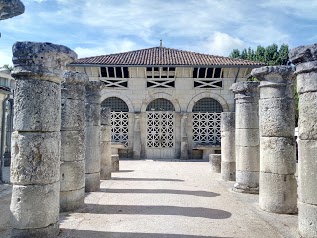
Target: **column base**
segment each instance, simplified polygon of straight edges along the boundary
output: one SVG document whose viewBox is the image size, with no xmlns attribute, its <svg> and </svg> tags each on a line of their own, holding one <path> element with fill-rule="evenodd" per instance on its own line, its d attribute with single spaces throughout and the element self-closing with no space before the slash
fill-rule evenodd
<svg viewBox="0 0 317 238">
<path fill-rule="evenodd" d="M 84 205 L 85 189 L 86 188 L 82 188 L 82 189 L 71 191 L 61 191 L 60 194 L 60 212 L 69 212 L 74 211 L 80 208 Z"/>
<path fill-rule="evenodd" d="M 309 238 L 313 238 L 317 237 L 317 205 L 307 204 L 306 203 L 298 202 L 298 231 L 301 236 L 302 237 Z"/>
<path fill-rule="evenodd" d="M 43 228 L 25 229 L 12 229 L 11 238 L 44 238 L 42 237 L 49 238 L 56 238 L 58 235 L 60 230 L 59 229 L 59 222 L 55 223 Z"/>
<path fill-rule="evenodd" d="M 112 156 L 111 154 L 112 166 L 112 172 L 118 172 L 119 170 L 119 155 L 117 154 L 113 154 Z"/>
<path fill-rule="evenodd" d="M 222 162 L 221 165 L 221 174 L 222 180 L 227 181 L 235 181 L 236 179 L 236 162 Z"/>
<path fill-rule="evenodd" d="M 85 192 L 92 192 L 99 191 L 100 189 L 100 174 L 99 172 L 97 173 L 85 174 Z"/>
<path fill-rule="evenodd" d="M 240 193 L 256 194 L 259 194 L 259 189 L 258 187 L 254 188 L 251 188 L 244 185 L 242 185 L 238 183 L 236 183 L 232 189 L 232 191 Z"/>
</svg>

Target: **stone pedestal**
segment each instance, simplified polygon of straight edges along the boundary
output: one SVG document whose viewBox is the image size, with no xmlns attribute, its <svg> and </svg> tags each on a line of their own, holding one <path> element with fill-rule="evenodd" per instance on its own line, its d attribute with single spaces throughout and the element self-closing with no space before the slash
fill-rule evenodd
<svg viewBox="0 0 317 238">
<path fill-rule="evenodd" d="M 140 159 L 141 157 L 141 133 L 140 118 L 140 114 L 138 113 L 137 112 L 134 116 L 135 122 L 134 126 L 133 141 L 133 159 Z"/>
<path fill-rule="evenodd" d="M 84 190 L 85 184 L 85 143 L 84 139 L 85 119 L 85 85 L 89 80 L 87 75 L 79 72 L 66 71 L 64 74 L 61 89 L 61 119 L 61 155 L 60 162 L 61 160 L 60 187 L 60 212 L 73 211 L 84 205 L 84 198 L 85 194 Z"/>
<path fill-rule="evenodd" d="M 111 153 L 111 111 L 109 107 L 105 107 L 101 108 L 101 138 L 101 148 L 100 146 L 101 152 L 100 150 L 101 156 L 101 160 L 100 167 L 101 165 L 100 174 L 100 178 L 104 180 L 109 179 L 111 179 L 112 166 Z"/>
<path fill-rule="evenodd" d="M 259 82 L 239 82 L 233 84 L 230 89 L 235 93 L 235 103 L 236 107 L 235 122 L 235 145 L 236 167 L 236 183 L 234 186 L 233 190 L 237 192 L 248 193 L 258 193 L 259 187 L 259 169 L 260 165 L 259 146 L 259 136 L 258 103 L 259 95 L 258 90 Z"/>
<path fill-rule="evenodd" d="M 294 130 L 295 132 L 295 114 L 294 91 L 293 69 L 289 66 L 268 66 L 252 70 L 251 74 L 261 81 L 260 88 L 259 114 L 260 130 L 260 181 L 259 204 L 260 208 L 269 212 L 291 214 L 297 212 L 297 183 L 295 178 L 296 166 Z"/>
<path fill-rule="evenodd" d="M 187 120 L 188 114 L 184 113 L 182 114 L 181 123 L 181 154 L 180 159 L 185 160 L 189 159 L 188 152 L 188 143 L 187 126 Z"/>
<path fill-rule="evenodd" d="M 119 170 L 119 149 L 124 149 L 125 147 L 122 143 L 118 142 L 115 142 L 111 143 L 111 152 L 112 168 L 112 172 L 118 172 Z"/>
<path fill-rule="evenodd" d="M 290 51 L 289 56 L 292 63 L 296 65 L 297 85 L 297 89 L 299 100 L 298 108 L 299 110 L 299 135 L 298 154 L 299 152 L 298 165 L 299 168 L 298 175 L 298 229 L 301 236 L 307 238 L 317 237 L 317 164 L 316 154 L 317 156 L 317 129 L 316 125 L 317 111 L 316 105 L 317 101 L 317 44 L 313 44 L 315 45 L 303 46 L 294 49 Z"/>
<path fill-rule="evenodd" d="M 221 154 L 210 154 L 209 157 L 209 162 L 211 165 L 211 171 L 214 173 L 221 173 Z"/>
<path fill-rule="evenodd" d="M 65 65 L 75 60 L 77 55 L 67 47 L 48 43 L 18 42 L 13 45 L 13 56 L 14 70 L 11 75 L 16 79 L 16 85 L 14 101 L 14 131 L 12 137 L 12 150 L 11 181 L 13 184 L 11 205 L 10 207 L 12 214 L 12 237 L 57 237 L 59 230 L 60 164 L 60 152 L 61 106 L 61 75 Z"/>
<path fill-rule="evenodd" d="M 235 181 L 236 177 L 236 173 L 235 150 L 235 113 L 233 112 L 222 112 L 221 115 L 221 152 L 222 156 L 221 165 L 221 174 L 222 180 L 227 181 Z"/>
<path fill-rule="evenodd" d="M 85 157 L 85 191 L 88 192 L 98 191 L 100 188 L 100 93 L 101 83 L 98 81 L 90 81 L 86 84 L 86 88 L 85 121 L 86 130 L 85 135 L 86 148 Z"/>
</svg>

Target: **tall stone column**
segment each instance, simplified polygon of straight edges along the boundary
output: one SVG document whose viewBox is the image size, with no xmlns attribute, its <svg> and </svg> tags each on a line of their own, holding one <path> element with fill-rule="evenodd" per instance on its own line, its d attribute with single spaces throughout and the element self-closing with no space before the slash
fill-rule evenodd
<svg viewBox="0 0 317 238">
<path fill-rule="evenodd" d="M 18 42 L 13 45 L 13 56 L 14 70 L 12 74 L 16 80 L 16 85 L 14 101 L 14 131 L 12 137 L 12 150 L 11 181 L 13 185 L 11 205 L 10 207 L 12 214 L 12 237 L 56 237 L 59 231 L 60 165 L 60 154 L 61 104 L 61 90 L 60 86 L 62 70 L 66 64 L 71 62 L 76 59 L 77 55 L 67 47 L 48 43 L 22 42 Z"/>
<path fill-rule="evenodd" d="M 101 110 L 101 119 L 100 134 L 101 141 L 100 150 L 101 155 L 100 167 L 101 165 L 100 172 L 100 178 L 105 180 L 107 179 L 111 179 L 112 166 L 111 153 L 111 109 L 108 107 L 102 107 Z"/>
<path fill-rule="evenodd" d="M 295 147 L 295 140 L 294 136 L 295 124 L 294 82 L 293 77 L 293 69 L 289 66 L 268 66 L 252 70 L 251 74 L 261 81 L 260 88 L 259 113 L 260 131 L 260 181 L 259 204 L 260 208 L 270 212 L 291 214 L 297 212 L 297 183 L 295 177 L 296 168 Z"/>
<path fill-rule="evenodd" d="M 187 113 L 183 113 L 182 115 L 181 122 L 181 159 L 183 160 L 187 160 L 189 158 L 188 153 L 188 143 L 187 126 L 187 119 L 188 115 Z"/>
<path fill-rule="evenodd" d="M 135 121 L 134 125 L 134 129 L 133 138 L 134 138 L 133 143 L 133 158 L 136 159 L 140 159 L 141 157 L 141 132 L 140 117 L 140 113 L 135 113 L 134 116 Z"/>
<path fill-rule="evenodd" d="M 258 103 L 259 95 L 258 90 L 259 82 L 239 82 L 232 84 L 231 89 L 235 95 L 236 110 L 235 125 L 235 144 L 236 166 L 236 181 L 233 190 L 237 192 L 248 193 L 258 193 L 259 187 L 259 169 L 260 165 L 259 144 L 259 136 Z"/>
<path fill-rule="evenodd" d="M 301 46 L 290 51 L 289 56 L 291 62 L 296 65 L 297 85 L 297 89 L 299 100 L 298 108 L 299 110 L 299 119 L 298 123 L 299 127 L 299 136 L 298 153 L 299 151 L 298 165 L 299 169 L 298 174 L 299 195 L 298 204 L 298 229 L 301 236 L 308 238 L 317 237 L 317 156 L 317 129 L 316 125 L 317 111 L 317 44 L 306 46 Z"/>
<path fill-rule="evenodd" d="M 221 172 L 222 180 L 227 181 L 235 181 L 236 177 L 236 172 L 235 149 L 235 113 L 233 112 L 222 112 L 221 115 Z"/>
<path fill-rule="evenodd" d="M 85 188 L 85 130 L 85 85 L 89 80 L 87 75 L 82 73 L 70 71 L 66 71 L 63 77 L 63 81 L 61 87 L 61 99 L 62 97 L 61 106 L 61 146 L 60 191 L 60 211 L 63 212 L 76 210 L 84 204 Z"/>
<path fill-rule="evenodd" d="M 100 188 L 100 102 L 100 93 L 101 83 L 98 81 L 89 81 L 86 85 L 86 104 L 85 115 L 86 125 L 85 140 L 86 144 L 85 161 L 85 191 L 88 192 L 98 191 Z"/>
</svg>

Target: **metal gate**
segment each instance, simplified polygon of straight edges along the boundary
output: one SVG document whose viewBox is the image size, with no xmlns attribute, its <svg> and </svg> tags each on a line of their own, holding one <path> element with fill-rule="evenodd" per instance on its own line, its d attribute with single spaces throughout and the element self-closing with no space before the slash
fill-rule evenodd
<svg viewBox="0 0 317 238">
<path fill-rule="evenodd" d="M 121 142 L 126 147 L 128 147 L 128 123 L 129 119 L 128 116 L 128 112 L 111 112 L 111 132 L 112 142 Z"/>
</svg>

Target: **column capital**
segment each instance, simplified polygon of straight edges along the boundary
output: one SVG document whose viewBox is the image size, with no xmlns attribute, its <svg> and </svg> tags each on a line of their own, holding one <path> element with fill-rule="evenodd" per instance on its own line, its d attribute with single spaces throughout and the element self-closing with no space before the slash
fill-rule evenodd
<svg viewBox="0 0 317 238">
<path fill-rule="evenodd" d="M 272 83 L 286 83 L 290 80 L 294 80 L 294 74 L 293 76 L 294 71 L 294 67 L 290 66 L 265 66 L 258 68 L 254 69 L 251 71 L 251 75 L 255 77 L 259 80 L 262 81 L 266 81 Z M 262 87 L 262 83 L 261 81 L 261 85 Z"/>
<path fill-rule="evenodd" d="M 80 72 L 65 70 L 62 77 L 63 79 L 62 83 L 67 84 L 73 84 L 86 85 L 88 83 L 89 79 L 89 76 L 88 78 L 87 74 Z"/>
<path fill-rule="evenodd" d="M 259 82 L 251 81 L 247 81 L 245 82 L 238 82 L 231 85 L 230 89 L 235 95 L 235 99 L 253 99 L 251 98 L 257 99 L 259 94 L 259 92 L 258 87 L 260 83 Z"/>
<path fill-rule="evenodd" d="M 64 70 L 67 64 L 72 62 L 77 58 L 77 54 L 66 46 L 58 45 L 50 43 L 30 42 L 24 41 L 26 42 L 16 42 L 13 46 L 12 50 L 13 54 L 12 60 L 14 65 L 12 76 L 17 79 L 33 78 L 36 79 L 50 81 L 57 83 L 61 83 L 61 77 Z"/>
<path fill-rule="evenodd" d="M 305 46 L 300 46 L 290 50 L 289 54 L 289 58 L 290 62 L 296 65 L 299 64 L 312 61 L 316 61 L 317 59 L 317 43 L 314 44 Z"/>
</svg>

